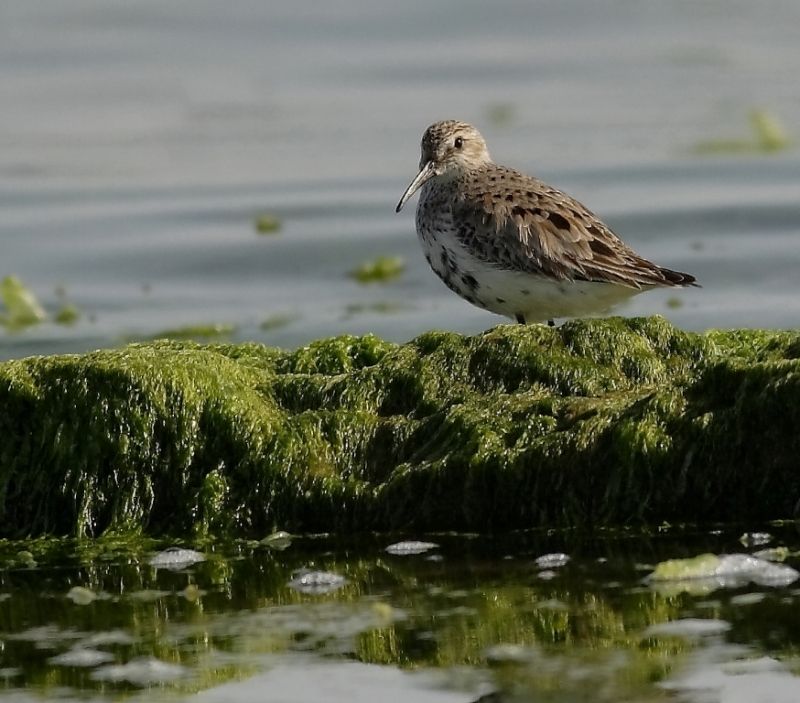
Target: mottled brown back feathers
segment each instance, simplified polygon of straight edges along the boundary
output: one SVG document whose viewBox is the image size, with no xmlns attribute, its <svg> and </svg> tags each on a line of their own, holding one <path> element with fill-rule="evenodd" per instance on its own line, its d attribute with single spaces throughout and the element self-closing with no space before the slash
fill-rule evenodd
<svg viewBox="0 0 800 703">
<path fill-rule="evenodd" d="M 575 199 L 539 180 L 503 166 L 488 163 L 466 172 L 453 183 L 453 219 L 466 225 L 459 230 L 460 242 L 487 263 L 506 269 L 544 274 L 559 279 L 610 282 L 635 288 L 646 286 L 681 286 L 694 284 L 695 278 L 688 274 L 660 267 L 638 255 L 618 238 L 602 221 Z"/>
</svg>

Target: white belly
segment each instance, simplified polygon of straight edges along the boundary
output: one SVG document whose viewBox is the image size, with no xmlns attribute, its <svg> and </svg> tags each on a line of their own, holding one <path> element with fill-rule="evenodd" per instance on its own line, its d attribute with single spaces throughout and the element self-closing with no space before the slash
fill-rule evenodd
<svg viewBox="0 0 800 703">
<path fill-rule="evenodd" d="M 544 276 L 495 268 L 473 257 L 452 237 L 443 237 L 440 233 L 436 238 L 420 235 L 420 243 L 431 267 L 448 287 L 473 305 L 515 319 L 521 314 L 527 322 L 543 322 L 554 318 L 577 317 L 606 312 L 615 305 L 648 288 L 638 289 L 607 283 L 549 279 Z"/>
<path fill-rule="evenodd" d="M 543 322 L 554 318 L 575 317 L 602 313 L 643 290 L 607 283 L 563 280 L 559 281 L 536 275 L 485 268 L 479 275 L 484 291 L 480 291 L 481 302 L 485 302 L 484 309 L 514 318 L 521 314 L 527 322 Z"/>
</svg>

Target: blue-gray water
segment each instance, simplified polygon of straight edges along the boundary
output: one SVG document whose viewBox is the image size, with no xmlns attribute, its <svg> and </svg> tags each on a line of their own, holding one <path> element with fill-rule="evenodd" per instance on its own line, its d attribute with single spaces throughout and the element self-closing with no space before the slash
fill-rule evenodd
<svg viewBox="0 0 800 703">
<path fill-rule="evenodd" d="M 748 118 L 755 108 L 782 122 L 789 136 L 800 137 L 800 102 L 798 98 L 800 5 L 795 0 L 674 2 L 429 2 L 379 3 L 351 0 L 333 3 L 5 1 L 0 10 L 0 276 L 16 274 L 54 313 L 66 299 L 79 307 L 82 317 L 71 327 L 47 323 L 14 334 L 0 329 L 0 357 L 110 346 L 192 324 L 233 325 L 233 338 L 290 346 L 327 334 L 371 331 L 401 341 L 434 327 L 477 332 L 503 320 L 458 300 L 428 270 L 413 233 L 413 206 L 396 216 L 393 207 L 417 167 L 419 138 L 426 125 L 445 116 L 467 119 L 482 128 L 496 160 L 536 174 L 578 196 L 643 254 L 667 266 L 693 272 L 703 289 L 645 294 L 618 311 L 624 314 L 662 313 L 687 329 L 742 326 L 796 327 L 800 321 L 800 166 L 797 150 L 702 149 L 710 142 L 756 141 Z M 361 262 L 385 254 L 405 257 L 406 274 L 386 285 L 361 286 L 346 275 Z M 275 236 L 258 236 L 252 222 L 260 212 L 280 217 L 283 229 Z M 288 324 L 261 330 L 261 323 L 276 316 L 292 318 Z"/>
<path fill-rule="evenodd" d="M 15 332 L 0 327 L 0 358 L 110 346 L 189 325 L 231 325 L 233 338 L 294 346 L 328 334 L 373 332 L 400 342 L 433 327 L 475 332 L 502 321 L 457 299 L 429 272 L 413 233 L 413 206 L 396 216 L 393 207 L 416 169 L 420 134 L 434 120 L 456 116 L 480 126 L 496 160 L 538 175 L 576 195 L 646 257 L 698 276 L 703 289 L 642 294 L 619 313 L 665 315 L 684 328 L 800 326 L 800 155 L 796 147 L 762 149 L 749 119 L 756 109 L 800 140 L 800 4 L 795 0 L 634 0 L 329 2 L 2 0 L 0 15 L 0 277 L 16 274 L 53 314 L 67 301 L 82 313 L 73 327 L 47 322 Z M 394 562 L 374 547 L 344 549 L 311 540 L 299 551 L 268 557 L 253 548 L 200 548 L 223 555 L 174 576 L 150 569 L 147 554 L 64 552 L 34 559 L 8 544 L 0 568 L 0 697 L 21 701 L 89 696 L 106 701 L 144 684 L 141 699 L 152 700 L 177 665 L 183 668 L 179 695 L 203 688 L 208 700 L 336 700 L 470 700 L 505 683 L 519 695 L 499 700 L 634 700 L 645 700 L 794 701 L 798 587 L 724 589 L 699 595 L 651 593 L 639 580 L 658 559 L 741 549 L 734 537 L 713 535 L 656 550 L 624 537 L 608 549 L 577 550 L 573 570 L 544 582 L 530 564 L 536 553 L 566 548 L 555 535 L 523 549 L 491 544 L 474 555 L 457 537 L 438 561 Z M 676 647 L 680 668 L 647 638 L 650 624 L 679 617 L 710 621 L 697 649 Z M 302 566 L 340 571 L 351 584 L 336 595 L 287 597 L 290 572 Z M 378 255 L 403 256 L 408 269 L 393 282 L 363 286 L 346 273 Z M 454 666 L 458 683 L 409 678 L 401 669 Z M 260 213 L 280 218 L 279 233 L 259 236 L 253 222 Z M 86 657 L 89 646 L 106 664 L 67 664 L 59 655 Z M 489 673 L 489 661 L 499 653 L 522 668 Z M 144 683 L 121 678 L 117 664 L 144 677 Z M 781 538 L 797 567 L 795 536 Z M 261 327 L 278 315 L 289 322 Z"/>
</svg>

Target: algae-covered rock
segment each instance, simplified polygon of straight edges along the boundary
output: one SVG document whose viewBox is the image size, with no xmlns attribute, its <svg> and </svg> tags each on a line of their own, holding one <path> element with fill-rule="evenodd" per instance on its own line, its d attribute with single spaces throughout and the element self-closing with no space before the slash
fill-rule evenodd
<svg viewBox="0 0 800 703">
<path fill-rule="evenodd" d="M 427 333 L 401 346 L 370 337 L 334 337 L 289 353 L 257 345 L 210 345 L 161 341 L 83 355 L 34 358 L 0 363 L 0 535 L 97 534 L 110 528 L 160 534 L 212 533 L 262 536 L 278 528 L 296 532 L 412 528 L 419 530 L 500 530 L 529 527 L 790 517 L 800 494 L 800 333 L 739 331 L 692 334 L 679 331 L 661 318 L 570 321 L 561 327 L 502 326 L 472 337 L 442 332 Z"/>
</svg>

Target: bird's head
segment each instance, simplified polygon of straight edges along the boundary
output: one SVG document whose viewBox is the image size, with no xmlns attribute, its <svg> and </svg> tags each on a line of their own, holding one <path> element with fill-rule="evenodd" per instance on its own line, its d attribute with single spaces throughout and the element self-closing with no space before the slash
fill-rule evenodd
<svg viewBox="0 0 800 703">
<path fill-rule="evenodd" d="M 477 129 L 468 123 L 452 120 L 447 120 L 434 123 L 424 133 L 421 144 L 421 156 L 418 173 L 404 193 L 395 211 L 399 212 L 410 197 L 428 181 L 434 178 L 450 179 L 492 161 L 485 142 Z"/>
</svg>

